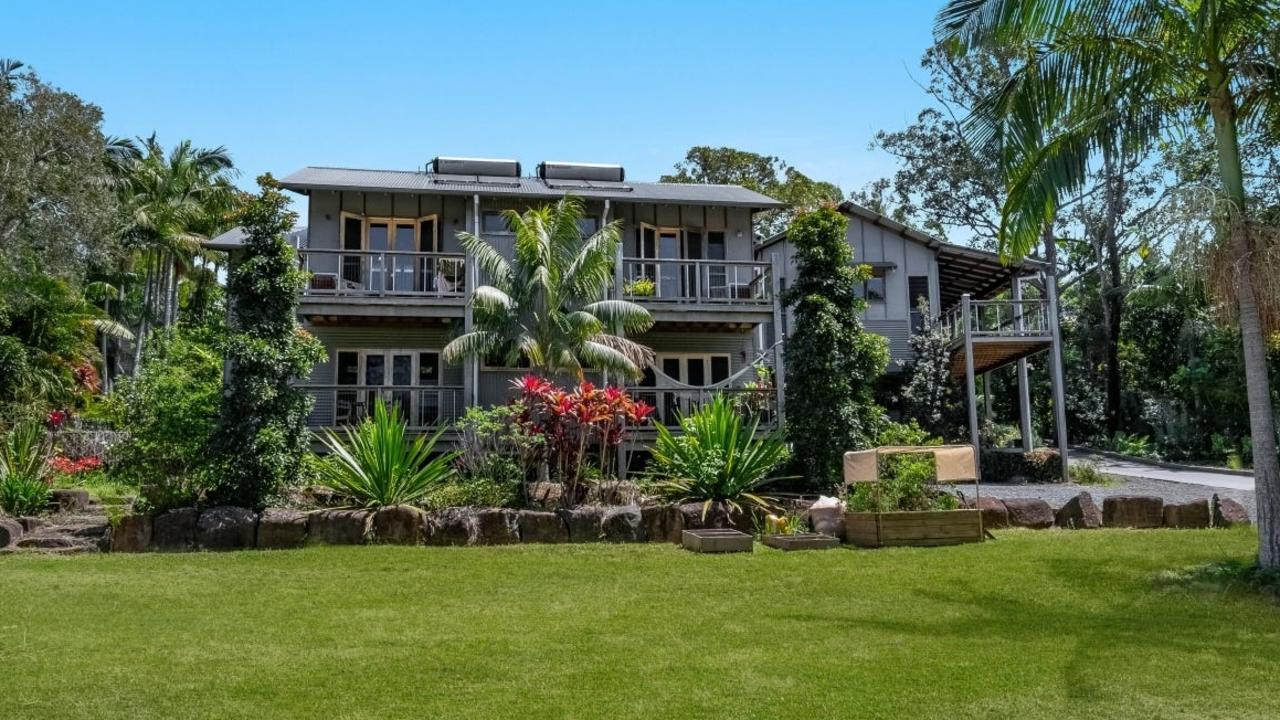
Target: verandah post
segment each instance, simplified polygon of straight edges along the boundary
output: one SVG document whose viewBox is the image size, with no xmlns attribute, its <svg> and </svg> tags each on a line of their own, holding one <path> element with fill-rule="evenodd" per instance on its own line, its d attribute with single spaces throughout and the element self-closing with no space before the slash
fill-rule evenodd
<svg viewBox="0 0 1280 720">
<path fill-rule="evenodd" d="M 965 357 L 966 384 L 968 413 L 971 441 L 974 448 L 976 474 L 981 477 L 980 454 L 980 442 L 975 379 L 973 345 L 971 318 L 971 295 L 965 292 L 962 296 L 962 311 L 961 315 Z"/>
</svg>

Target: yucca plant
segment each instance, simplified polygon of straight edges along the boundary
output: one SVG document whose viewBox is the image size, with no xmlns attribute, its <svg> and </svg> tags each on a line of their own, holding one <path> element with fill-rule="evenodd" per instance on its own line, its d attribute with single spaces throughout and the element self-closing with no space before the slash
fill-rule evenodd
<svg viewBox="0 0 1280 720">
<path fill-rule="evenodd" d="M 459 453 L 453 452 L 431 457 L 443 429 L 432 436 L 421 435 L 411 441 L 408 437 L 406 423 L 395 408 L 389 409 L 379 398 L 374 407 L 373 415 L 354 427 L 345 429 L 345 439 L 328 429 L 323 441 L 331 455 L 321 468 L 320 479 L 322 483 L 349 498 L 358 506 L 371 508 L 414 503 L 454 475 L 453 462 Z"/>
<path fill-rule="evenodd" d="M 47 509 L 50 497 L 50 486 L 41 476 L 25 472 L 0 475 L 0 509 L 14 516 L 35 515 Z"/>
<path fill-rule="evenodd" d="M 50 450 L 44 428 L 34 422 L 26 422 L 14 426 L 0 443 L 0 479 L 12 475 L 17 475 L 44 480 L 49 472 L 48 459 Z"/>
<path fill-rule="evenodd" d="M 656 425 L 657 439 L 652 455 L 656 468 L 666 479 L 657 486 L 660 492 L 676 502 L 702 502 L 704 516 L 714 503 L 722 503 L 739 512 L 744 504 L 769 509 L 772 503 L 771 499 L 758 493 L 758 489 L 777 478 L 770 474 L 787 459 L 789 452 L 780 430 L 757 438 L 758 420 L 753 419 L 748 427 L 732 402 L 723 395 L 718 394 L 692 414 L 679 416 L 680 435 L 676 435 L 661 424 Z"/>
</svg>

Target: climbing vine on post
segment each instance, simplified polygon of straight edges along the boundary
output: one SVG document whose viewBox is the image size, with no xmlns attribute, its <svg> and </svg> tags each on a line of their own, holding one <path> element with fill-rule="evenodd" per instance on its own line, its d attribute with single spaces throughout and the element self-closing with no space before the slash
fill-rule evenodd
<svg viewBox="0 0 1280 720">
<path fill-rule="evenodd" d="M 325 357 L 322 344 L 299 326 L 296 317 L 298 298 L 306 282 L 306 273 L 298 267 L 294 251 L 283 236 L 293 225 L 297 215 L 287 210 L 288 201 L 276 180 L 268 174 L 257 179 L 262 192 L 246 200 L 237 220 L 246 232 L 242 250 L 232 255 L 227 285 L 231 316 L 226 362 L 228 370 L 223 393 L 219 423 L 212 440 L 217 476 L 209 498 L 212 502 L 250 507 L 261 507 L 298 476 L 303 456 L 309 449 L 310 436 L 305 423 L 313 400 L 293 382 L 309 374 L 313 366 Z"/>
<path fill-rule="evenodd" d="M 783 295 L 784 304 L 794 308 L 794 327 L 785 344 L 787 415 L 787 430 L 799 468 L 814 487 L 829 490 L 841 482 L 843 452 L 868 447 L 877 435 L 884 414 L 873 398 L 874 383 L 888 362 L 886 339 L 863 330 L 861 316 L 865 306 L 859 287 L 870 276 L 867 266 L 855 266 L 846 237 L 847 219 L 835 209 L 825 208 L 799 216 L 788 229 L 788 239 L 795 249 L 796 281 Z"/>
</svg>

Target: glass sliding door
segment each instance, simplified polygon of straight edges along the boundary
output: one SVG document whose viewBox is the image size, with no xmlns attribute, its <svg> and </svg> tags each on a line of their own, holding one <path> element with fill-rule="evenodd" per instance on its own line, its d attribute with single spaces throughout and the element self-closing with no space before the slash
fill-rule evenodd
<svg viewBox="0 0 1280 720">
<path fill-rule="evenodd" d="M 340 279 L 337 290 L 359 290 L 366 289 L 364 273 L 365 259 L 361 252 L 364 246 L 363 239 L 364 221 L 360 216 L 343 215 L 342 236 L 342 249 L 348 252 L 341 255 Z"/>
<path fill-rule="evenodd" d="M 389 222 L 385 220 L 370 220 L 368 224 L 367 239 L 367 249 L 373 253 L 369 258 L 369 290 L 376 292 L 384 292 L 388 287 L 387 257 L 381 252 L 391 249 L 391 227 Z"/>
<path fill-rule="evenodd" d="M 414 255 L 401 255 L 402 252 L 417 252 L 417 223 L 410 221 L 396 221 L 393 227 L 394 231 L 390 249 L 397 252 L 386 257 L 391 278 L 391 290 L 400 293 L 409 293 L 420 289 L 416 265 L 418 258 Z"/>
<path fill-rule="evenodd" d="M 442 418 L 442 398 L 439 389 L 442 374 L 440 356 L 438 352 L 418 352 L 417 386 L 418 402 L 414 424 L 424 427 L 435 426 Z"/>
<path fill-rule="evenodd" d="M 682 291 L 681 263 L 676 262 L 660 262 L 658 266 L 657 297 L 674 299 L 681 297 Z M 662 229 L 658 231 L 657 246 L 657 259 L 662 260 L 682 260 L 682 253 L 680 231 L 672 229 Z"/>
<path fill-rule="evenodd" d="M 363 404 L 360 393 L 356 388 L 360 383 L 360 353 L 356 351 L 340 351 L 335 354 L 335 383 L 338 387 L 334 393 L 334 426 L 342 426 L 357 423 L 361 416 L 359 411 Z M 352 386 L 350 390 L 341 386 Z"/>
</svg>

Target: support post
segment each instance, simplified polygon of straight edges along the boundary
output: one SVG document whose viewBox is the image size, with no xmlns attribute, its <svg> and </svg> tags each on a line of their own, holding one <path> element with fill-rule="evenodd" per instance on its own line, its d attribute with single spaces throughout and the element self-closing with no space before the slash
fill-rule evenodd
<svg viewBox="0 0 1280 720">
<path fill-rule="evenodd" d="M 965 292 L 962 296 L 962 311 L 961 316 L 965 358 L 967 400 L 970 435 L 975 454 L 975 463 L 978 477 L 981 477 L 980 452 L 980 439 L 975 381 L 973 343 L 971 319 L 971 295 Z"/>
<path fill-rule="evenodd" d="M 602 230 L 609 223 L 610 205 L 610 201 L 607 197 L 604 201 L 600 224 Z M 615 283 L 614 290 L 611 294 L 608 289 L 604 289 L 604 299 L 616 298 L 619 291 Z M 607 369 L 602 369 L 602 382 L 603 386 L 608 387 L 609 383 L 609 373 Z M 616 252 L 615 250 L 615 280 L 617 271 Z M 611 328 L 615 334 L 619 332 L 616 326 Z M 621 446 L 619 446 L 619 455 L 621 455 Z M 620 248 L 622 243 L 618 242 L 618 248 Z"/>
<path fill-rule="evenodd" d="M 1017 361 L 1017 371 L 1019 422 L 1022 450 L 1029 453 L 1033 446 L 1031 415 L 1030 390 L 1027 361 L 1024 357 Z M 1021 276 L 1014 275 L 1011 286 L 1012 297 L 1015 302 L 1015 329 L 1021 334 L 1025 329 L 1025 323 L 1022 302 L 1023 298 Z"/>
<path fill-rule="evenodd" d="M 783 310 L 780 288 L 781 262 L 777 253 L 770 253 L 770 284 L 773 301 L 772 306 L 775 341 L 774 350 L 774 375 L 777 411 L 777 423 L 780 428 L 783 424 L 785 419 L 785 360 L 784 355 L 785 339 L 782 326 Z"/>
<path fill-rule="evenodd" d="M 988 422 L 992 422 L 993 406 L 991 384 L 991 373 L 988 371 L 982 374 L 983 402 L 983 419 Z"/>
<path fill-rule="evenodd" d="M 472 332 L 474 328 L 474 319 L 473 300 L 479 276 L 477 264 L 473 255 L 469 253 L 465 256 L 466 300 L 464 307 L 464 332 Z M 479 360 L 475 358 L 466 358 L 464 372 L 464 392 L 467 406 L 479 406 Z M 481 231 L 480 194 L 473 194 L 473 234 L 479 237 Z"/>
<path fill-rule="evenodd" d="M 1048 302 L 1048 310 L 1052 341 L 1050 363 L 1057 442 L 1062 464 L 1062 480 L 1069 483 L 1067 423 L 1066 418 L 1064 376 L 1061 354 L 1061 342 L 1056 277 L 1055 268 L 1050 267 L 1046 275 L 1045 285 Z"/>
</svg>

